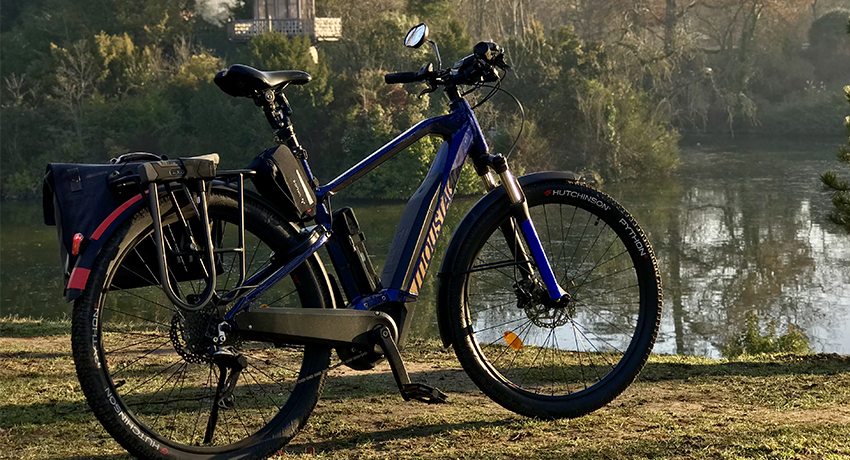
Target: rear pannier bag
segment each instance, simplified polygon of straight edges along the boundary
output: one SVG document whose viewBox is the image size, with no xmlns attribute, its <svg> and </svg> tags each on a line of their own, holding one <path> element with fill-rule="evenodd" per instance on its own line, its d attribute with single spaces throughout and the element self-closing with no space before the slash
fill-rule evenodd
<svg viewBox="0 0 850 460">
<path fill-rule="evenodd" d="M 288 220 L 295 222 L 303 222 L 311 220 L 316 217 L 316 196 L 300 162 L 292 153 L 288 147 L 282 145 L 275 148 L 269 149 L 254 158 L 248 168 L 256 171 L 252 178 L 255 187 L 261 195 L 275 204 Z"/>
<path fill-rule="evenodd" d="M 137 170 L 139 163 L 97 164 L 64 164 L 54 163 L 47 166 L 43 189 L 44 224 L 56 226 L 59 240 L 61 264 L 65 278 L 66 287 L 79 255 L 72 255 L 73 237 L 79 232 L 84 238 L 79 251 L 82 255 L 99 226 L 117 209 L 129 199 L 142 192 L 135 182 L 126 183 L 119 187 L 110 187 L 110 179 L 133 173 Z M 152 238 L 147 238 L 138 248 L 138 252 L 127 256 L 112 281 L 111 289 L 125 289 L 158 284 L 159 264 Z M 178 282 L 204 278 L 204 271 L 200 258 L 192 255 L 178 258 L 167 249 L 169 268 Z M 166 240 L 166 248 L 175 248 L 181 252 L 189 251 L 189 240 L 187 230 L 179 222 L 167 226 L 163 233 Z M 198 219 L 191 219 L 190 227 L 193 235 L 203 235 Z M 221 230 L 213 227 L 213 241 L 221 240 Z M 221 272 L 220 255 L 216 261 L 216 271 Z M 188 204 L 184 196 L 181 207 Z M 181 191 L 176 195 L 180 201 Z"/>
</svg>

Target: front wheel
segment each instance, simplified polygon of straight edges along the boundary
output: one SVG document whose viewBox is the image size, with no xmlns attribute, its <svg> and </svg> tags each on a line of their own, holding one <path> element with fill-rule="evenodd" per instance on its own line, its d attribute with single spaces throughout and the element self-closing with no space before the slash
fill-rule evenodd
<svg viewBox="0 0 850 460">
<path fill-rule="evenodd" d="M 647 238 L 632 217 L 608 195 L 567 180 L 537 180 L 523 185 L 532 219 L 560 286 L 570 294 L 569 302 L 551 302 L 534 264 L 529 271 L 522 254 L 532 254 L 522 237 L 512 238 L 513 229 L 519 229 L 507 199 L 492 201 L 475 222 L 464 222 L 455 238 L 460 238 L 455 258 L 444 265 L 444 295 L 454 349 L 465 371 L 482 391 L 503 407 L 523 415 L 542 418 L 577 417 L 598 409 L 618 396 L 637 376 L 651 352 L 659 326 L 661 306 L 661 289 L 656 260 Z"/>
</svg>

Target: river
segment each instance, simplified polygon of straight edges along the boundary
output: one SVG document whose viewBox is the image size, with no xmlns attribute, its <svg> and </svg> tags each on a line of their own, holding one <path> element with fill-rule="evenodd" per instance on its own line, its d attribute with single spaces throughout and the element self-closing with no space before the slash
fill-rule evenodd
<svg viewBox="0 0 850 460">
<path fill-rule="evenodd" d="M 815 351 L 850 354 L 850 237 L 826 220 L 831 204 L 819 185 L 819 174 L 839 167 L 834 155 L 840 141 L 772 142 L 758 139 L 717 146 L 692 145 L 683 148 L 681 169 L 671 178 L 650 178 L 637 183 L 605 184 L 602 189 L 629 209 L 647 233 L 659 258 L 664 290 L 664 314 L 655 352 L 718 357 L 723 344 L 740 331 L 747 313 L 754 310 L 765 322 L 775 321 L 779 335 L 792 323 L 806 334 Z M 55 228 L 42 225 L 41 201 L 0 202 L 0 314 L 52 318 L 70 315 L 71 306 L 63 301 Z M 355 207 L 376 265 L 381 267 L 404 202 L 369 203 L 344 201 L 344 195 L 334 202 Z M 412 334 L 421 337 L 437 337 L 434 300 L 435 274 L 441 260 L 435 260 L 417 306 Z M 463 198 L 454 202 L 437 252 L 446 247 L 449 235 L 475 199 Z"/>
</svg>

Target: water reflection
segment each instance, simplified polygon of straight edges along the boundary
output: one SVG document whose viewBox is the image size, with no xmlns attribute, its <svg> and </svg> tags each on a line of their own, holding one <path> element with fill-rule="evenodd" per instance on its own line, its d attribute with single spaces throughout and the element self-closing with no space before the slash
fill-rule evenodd
<svg viewBox="0 0 850 460">
<path fill-rule="evenodd" d="M 825 221 L 828 198 L 818 190 L 818 174 L 833 165 L 834 144 L 783 147 L 745 145 L 716 151 L 695 149 L 686 153 L 684 167 L 676 181 L 643 190 L 641 203 L 629 204 L 632 188 L 623 187 L 617 191 L 647 229 L 659 255 L 665 291 L 665 316 L 656 351 L 661 352 L 717 356 L 725 341 L 743 326 L 746 313 L 752 311 L 779 323 L 781 329 L 792 323 L 804 329 L 816 350 L 850 353 L 848 308 L 850 304 L 850 279 L 847 268 L 850 252 L 850 236 L 833 234 Z"/>
<path fill-rule="evenodd" d="M 549 204 L 543 206 L 532 206 L 530 212 L 559 283 L 572 297 L 567 308 L 548 308 L 535 301 L 517 299 L 515 286 L 519 285 L 528 291 L 532 291 L 517 265 L 504 266 L 513 262 L 509 245 L 500 231 L 495 232 L 482 245 L 481 251 L 471 266 L 460 270 L 470 270 L 467 293 L 473 333 L 480 344 L 503 343 L 505 333 L 515 334 L 525 344 L 586 353 L 608 351 L 623 353 L 628 347 L 636 328 L 639 305 L 639 282 L 627 249 L 610 226 L 617 223 L 601 221 L 589 212 L 569 205 Z"/>
<path fill-rule="evenodd" d="M 850 353 L 850 237 L 836 232 L 825 220 L 830 204 L 818 186 L 819 173 L 833 167 L 836 142 L 787 145 L 743 144 L 721 148 L 685 148 L 681 173 L 672 179 L 606 186 L 605 191 L 627 207 L 646 231 L 658 254 L 664 289 L 664 312 L 656 352 L 717 356 L 725 340 L 742 326 L 748 310 L 777 321 L 781 327 L 794 322 L 809 336 L 816 351 Z M 2 203 L 2 237 L 0 241 L 0 313 L 59 318 L 71 310 L 63 300 L 55 229 L 41 224 L 41 202 Z M 440 258 L 454 229 L 474 199 L 462 199 L 452 205 L 427 281 L 422 289 L 411 333 L 416 336 L 437 337 L 434 297 Z M 396 202 L 377 205 L 353 203 L 365 232 L 369 252 L 375 256 L 376 267 L 381 267 L 404 204 Z"/>
</svg>

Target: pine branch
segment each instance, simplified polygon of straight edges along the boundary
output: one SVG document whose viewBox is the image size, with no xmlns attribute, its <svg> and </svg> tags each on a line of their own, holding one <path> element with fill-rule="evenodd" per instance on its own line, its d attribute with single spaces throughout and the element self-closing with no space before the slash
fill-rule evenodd
<svg viewBox="0 0 850 460">
<path fill-rule="evenodd" d="M 836 172 L 832 171 L 827 171 L 821 175 L 821 180 L 824 185 L 830 189 L 837 192 L 845 192 L 850 191 L 850 185 L 846 180 L 839 178 Z"/>
</svg>

